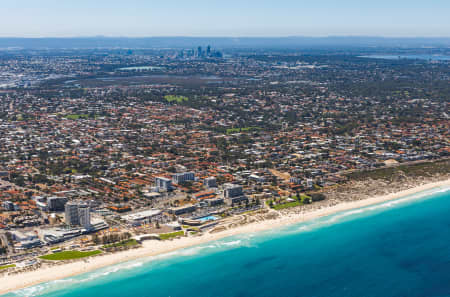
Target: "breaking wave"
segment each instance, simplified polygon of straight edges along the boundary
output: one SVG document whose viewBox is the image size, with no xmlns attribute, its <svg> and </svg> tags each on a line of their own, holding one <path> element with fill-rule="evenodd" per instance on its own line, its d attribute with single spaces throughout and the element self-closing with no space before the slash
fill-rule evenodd
<svg viewBox="0 0 450 297">
<path fill-rule="evenodd" d="M 79 284 L 94 281 L 100 281 L 108 277 L 118 277 L 125 273 L 138 268 L 145 269 L 149 269 L 153 263 L 163 263 L 157 260 L 169 259 L 178 259 L 184 257 L 189 257 L 212 253 L 242 247 L 256 247 L 258 242 L 289 234 L 305 232 L 309 232 L 319 228 L 348 220 L 360 216 L 407 204 L 426 197 L 433 198 L 438 194 L 450 191 L 450 188 L 436 188 L 378 204 L 350 210 L 283 228 L 276 230 L 270 230 L 257 233 L 243 234 L 237 235 L 205 244 L 182 249 L 155 256 L 150 257 L 114 265 L 91 272 L 73 277 L 44 283 L 16 291 L 5 296 L 33 297 Z M 170 265 L 170 263 L 166 263 L 163 265 Z"/>
<path fill-rule="evenodd" d="M 26 288 L 20 290 L 12 293 L 14 297 L 15 296 L 28 297 L 38 296 L 44 293 L 53 291 L 57 289 L 59 290 L 75 284 L 83 283 L 93 281 L 97 279 L 102 278 L 121 271 L 131 270 L 143 266 L 144 262 L 142 261 L 133 261 L 119 264 L 111 266 L 88 273 L 77 276 L 64 279 L 56 280 Z"/>
<path fill-rule="evenodd" d="M 396 199 L 369 206 L 364 207 L 345 211 L 313 220 L 307 222 L 301 223 L 301 226 L 297 226 L 289 231 L 293 233 L 304 232 L 311 231 L 318 228 L 330 225 L 347 220 L 352 219 L 358 216 L 372 213 L 376 213 L 380 211 L 400 206 L 406 205 L 410 203 L 416 202 L 416 200 L 422 199 L 426 196 L 426 199 L 430 199 L 434 197 L 438 194 L 443 193 L 450 191 L 450 188 L 447 187 L 443 188 L 436 188 L 417 193 Z"/>
<path fill-rule="evenodd" d="M 209 253 L 221 250 L 225 250 L 242 246 L 250 246 L 250 243 L 242 239 L 236 240 L 225 239 L 210 243 L 210 244 L 195 246 L 141 259 L 114 265 L 73 277 L 65 278 L 67 279 L 56 280 L 26 288 L 11 293 L 11 296 L 30 297 L 38 296 L 50 292 L 63 289 L 74 285 L 103 279 L 109 276 L 116 275 L 135 269 L 162 259 L 196 256 L 202 253 Z"/>
</svg>

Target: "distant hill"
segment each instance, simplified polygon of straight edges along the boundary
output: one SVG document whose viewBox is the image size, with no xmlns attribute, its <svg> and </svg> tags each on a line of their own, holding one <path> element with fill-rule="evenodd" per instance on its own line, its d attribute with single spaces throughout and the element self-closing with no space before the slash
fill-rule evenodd
<svg viewBox="0 0 450 297">
<path fill-rule="evenodd" d="M 101 48 L 191 48 L 200 45 L 206 45 L 210 44 L 222 48 L 303 48 L 326 47 L 433 47 L 450 47 L 450 38 L 395 38 L 373 37 L 349 37 L 340 36 L 336 37 L 266 37 L 262 38 L 244 37 L 235 38 L 229 37 L 149 37 L 137 38 L 115 37 L 90 37 L 68 38 L 0 38 L 0 49 L 11 48 L 36 49 L 78 49 Z"/>
</svg>

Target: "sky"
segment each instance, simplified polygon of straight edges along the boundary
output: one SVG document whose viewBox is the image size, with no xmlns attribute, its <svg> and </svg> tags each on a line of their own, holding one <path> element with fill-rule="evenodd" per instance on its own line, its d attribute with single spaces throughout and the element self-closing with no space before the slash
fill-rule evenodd
<svg viewBox="0 0 450 297">
<path fill-rule="evenodd" d="M 0 37 L 64 37 L 87 36 L 120 36 L 139 37 L 162 36 L 259 36 L 348 36 L 352 35 L 400 37 L 450 37 L 450 0 L 219 0 L 0 0 Z"/>
</svg>

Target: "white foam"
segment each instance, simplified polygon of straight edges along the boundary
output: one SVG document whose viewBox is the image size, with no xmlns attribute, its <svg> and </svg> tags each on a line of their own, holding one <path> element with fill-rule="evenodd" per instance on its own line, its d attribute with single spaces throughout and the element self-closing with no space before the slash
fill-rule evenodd
<svg viewBox="0 0 450 297">
<path fill-rule="evenodd" d="M 387 209 L 392 208 L 398 205 L 405 204 L 409 202 L 413 202 L 429 195 L 431 199 L 433 194 L 443 193 L 450 191 L 450 187 L 445 188 L 437 188 L 430 190 L 414 194 L 401 198 L 393 200 L 370 206 L 363 207 L 358 209 L 354 209 L 342 212 L 322 218 L 309 222 L 294 230 L 294 232 L 301 232 L 310 231 L 314 229 L 328 225 L 330 225 L 343 220 L 349 217 L 360 214 L 372 212 L 382 209 Z"/>
<path fill-rule="evenodd" d="M 141 261 L 137 262 L 135 261 L 111 266 L 89 273 L 80 275 L 80 276 L 57 280 L 22 289 L 12 293 L 18 296 L 26 297 L 30 297 L 37 296 L 50 291 L 57 289 L 59 290 L 70 285 L 92 281 L 109 275 L 121 271 L 134 269 L 143 265 L 145 263 Z"/>
<path fill-rule="evenodd" d="M 241 244 L 243 242 L 240 240 L 236 240 L 234 241 L 228 242 L 224 242 L 223 245 L 228 246 L 236 246 Z"/>
<path fill-rule="evenodd" d="M 34 297 L 57 289 L 58 290 L 73 285 L 92 281 L 106 277 L 113 274 L 127 270 L 131 270 L 142 266 L 146 263 L 153 262 L 157 260 L 173 257 L 182 257 L 193 256 L 204 252 L 216 250 L 224 250 L 238 247 L 246 243 L 246 240 L 242 239 L 219 241 L 204 245 L 196 246 L 146 258 L 138 261 L 133 261 L 111 266 L 78 276 L 49 282 L 30 287 L 14 292 L 15 295 L 23 297 Z"/>
<path fill-rule="evenodd" d="M 74 284 L 87 282 L 126 270 L 131 270 L 153 261 L 178 256 L 193 256 L 209 250 L 225 250 L 242 246 L 253 246 L 254 242 L 254 237 L 258 237 L 266 238 L 264 235 L 273 234 L 280 235 L 280 231 L 270 230 L 262 233 L 254 234 L 244 234 L 233 236 L 234 240 L 224 239 L 210 243 L 206 245 L 201 245 L 175 251 L 151 257 L 137 261 L 133 261 L 115 265 L 92 272 L 76 277 L 53 281 L 26 288 L 12 293 L 22 297 L 32 297 L 40 295 L 46 292 L 68 286 Z M 392 208 L 399 204 L 402 204 L 435 194 L 450 191 L 450 187 L 445 188 L 437 188 L 397 199 L 366 207 L 346 211 L 333 215 L 304 223 L 299 228 L 283 230 L 283 234 L 306 232 L 341 221 L 348 217 L 387 208 Z"/>
<path fill-rule="evenodd" d="M 45 290 L 48 285 L 46 284 L 40 284 L 42 285 L 38 285 L 20 290 L 13 293 L 14 294 L 19 296 L 28 297 L 36 296 L 40 294 Z"/>
</svg>

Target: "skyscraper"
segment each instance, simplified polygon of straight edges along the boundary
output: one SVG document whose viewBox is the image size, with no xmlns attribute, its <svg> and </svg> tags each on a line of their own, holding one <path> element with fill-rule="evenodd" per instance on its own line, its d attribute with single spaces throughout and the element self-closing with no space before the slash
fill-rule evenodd
<svg viewBox="0 0 450 297">
<path fill-rule="evenodd" d="M 86 229 L 89 229 L 91 225 L 90 222 L 90 208 L 85 204 L 81 204 L 77 206 L 79 207 L 78 208 L 79 224 Z"/>
<path fill-rule="evenodd" d="M 89 229 L 91 225 L 90 222 L 90 208 L 87 204 L 74 202 L 68 202 L 65 206 L 65 220 L 67 225 L 72 226 L 81 226 L 87 229 Z"/>
<path fill-rule="evenodd" d="M 65 206 L 65 221 L 67 225 L 72 226 L 78 226 L 80 223 L 78 211 L 78 203 L 74 202 L 67 202 Z"/>
</svg>

